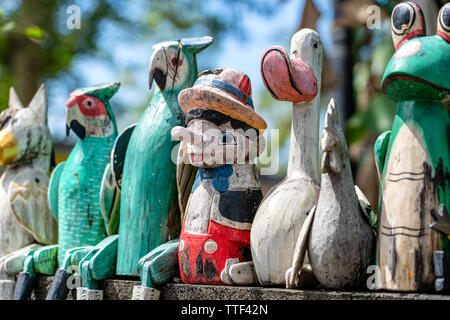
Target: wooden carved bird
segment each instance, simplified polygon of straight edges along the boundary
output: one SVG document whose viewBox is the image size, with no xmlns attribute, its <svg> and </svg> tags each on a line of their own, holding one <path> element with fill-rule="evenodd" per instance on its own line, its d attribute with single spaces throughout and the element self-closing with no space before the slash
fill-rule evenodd
<svg viewBox="0 0 450 320">
<path fill-rule="evenodd" d="M 180 91 L 192 85 L 198 76 L 196 54 L 210 45 L 214 39 L 210 37 L 203 38 L 189 38 L 178 41 L 164 42 L 155 46 L 150 63 L 149 86 L 155 81 L 158 87 L 148 107 L 134 129 L 127 147 L 123 170 L 122 185 L 120 231 L 119 236 L 117 270 L 117 275 L 136 275 L 138 262 L 140 258 L 159 245 L 174 237 L 179 231 L 177 191 L 176 182 L 176 165 L 172 160 L 172 150 L 176 143 L 171 137 L 171 129 L 178 125 L 184 125 L 185 117 L 179 106 L 177 98 Z"/>
<path fill-rule="evenodd" d="M 59 265 L 57 278 L 71 273 L 67 269 L 72 261 L 73 250 L 78 248 L 82 250 L 87 246 L 94 246 L 107 236 L 105 225 L 100 208 L 100 186 L 105 168 L 109 162 L 111 149 L 117 134 L 117 128 L 115 118 L 109 101 L 118 90 L 120 83 L 116 82 L 96 86 L 78 89 L 72 92 L 66 104 L 66 115 L 67 135 L 72 129 L 79 138 L 66 161 L 59 164 L 54 170 L 51 177 L 48 191 L 49 205 L 54 216 L 58 221 L 58 245 L 43 247 L 28 255 L 24 263 L 24 270 L 20 273 L 14 295 L 14 299 L 27 299 L 30 294 L 32 280 L 36 273 L 53 275 Z"/>
<path fill-rule="evenodd" d="M 47 199 L 48 177 L 52 162 L 52 145 L 50 133 L 47 124 L 47 104 L 45 86 L 42 84 L 27 108 L 23 107 L 14 89 L 10 90 L 9 106 L 0 115 L 0 165 L 5 165 L 6 169 L 1 176 L 0 183 L 0 300 L 11 299 L 13 295 L 15 275 L 22 270 L 24 257 L 30 252 L 39 247 L 39 244 L 54 244 L 57 240 L 57 223 L 50 212 Z"/>
<path fill-rule="evenodd" d="M 291 52 L 290 59 L 287 52 L 279 47 L 270 47 L 263 55 L 261 63 L 261 71 L 263 80 L 267 88 L 275 98 L 293 102 L 293 114 L 291 134 L 289 162 L 286 179 L 274 188 L 266 195 L 258 209 L 251 230 L 251 252 L 258 279 L 262 285 L 284 285 L 286 272 L 291 265 L 295 244 L 302 225 L 308 213 L 317 201 L 320 180 L 318 171 L 319 157 L 318 142 L 320 85 L 322 69 L 323 48 L 319 35 L 311 29 L 302 29 L 295 34 L 291 41 Z"/>
<path fill-rule="evenodd" d="M 299 276 L 307 248 L 310 265 L 317 279 L 324 287 L 332 289 L 340 289 L 346 287 L 355 287 L 361 284 L 366 275 L 367 268 L 374 260 L 375 234 L 369 223 L 370 210 L 360 204 L 366 198 L 358 199 L 361 192 L 355 189 L 344 132 L 339 124 L 338 111 L 334 104 L 334 99 L 331 99 L 325 117 L 325 122 L 321 140 L 322 156 L 321 183 L 319 197 L 315 209 L 308 214 L 308 223 L 304 224 L 300 233 L 294 255 L 292 268 L 287 272 L 286 280 L 288 289 L 299 286 Z"/>
</svg>

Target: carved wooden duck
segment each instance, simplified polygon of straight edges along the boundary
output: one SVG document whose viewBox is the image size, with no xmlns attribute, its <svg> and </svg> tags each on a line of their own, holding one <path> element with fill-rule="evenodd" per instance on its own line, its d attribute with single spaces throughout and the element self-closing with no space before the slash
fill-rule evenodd
<svg viewBox="0 0 450 320">
<path fill-rule="evenodd" d="M 45 86 L 42 84 L 27 108 L 23 107 L 14 89 L 10 90 L 9 106 L 0 115 L 0 165 L 7 166 L 0 179 L 0 300 L 11 299 L 13 295 L 16 274 L 22 270 L 25 256 L 43 244 L 51 245 L 57 242 L 57 223 L 50 212 L 47 199 L 48 177 L 52 161 L 52 146 L 50 133 L 47 124 L 47 104 Z"/>
<path fill-rule="evenodd" d="M 416 3 L 408 2 L 396 5 L 392 14 L 392 36 L 396 50 L 385 71 L 383 78 L 383 92 L 398 103 L 392 130 L 384 133 L 377 140 L 375 146 L 375 156 L 381 184 L 380 188 L 377 251 L 377 264 L 379 268 L 378 287 L 383 289 L 401 291 L 412 291 L 450 288 L 450 271 L 447 264 L 450 260 L 449 240 L 447 236 L 449 221 L 448 213 L 450 205 L 450 117 L 449 113 L 450 87 L 450 6 L 449 2 L 440 10 L 437 23 L 437 35 L 425 36 L 425 23 L 422 11 Z M 446 270 L 437 267 L 437 265 L 447 265 Z M 447 278 L 446 283 L 442 282 L 443 278 Z"/>
<path fill-rule="evenodd" d="M 325 288 L 336 289 L 347 287 L 354 287 L 360 285 L 365 277 L 367 269 L 374 257 L 375 235 L 369 224 L 369 213 L 366 206 L 361 207 L 357 192 L 354 185 L 344 132 L 339 125 L 338 111 L 332 98 L 325 117 L 325 123 L 321 138 L 322 158 L 322 171 L 320 192 L 316 208 L 308 214 L 308 223 L 304 224 L 300 233 L 294 256 L 292 269 L 289 269 L 286 275 L 287 287 L 291 288 L 301 285 L 298 280 L 302 265 L 301 259 L 305 256 L 306 247 L 311 266 L 315 276 Z"/>
<path fill-rule="evenodd" d="M 297 238 L 303 223 L 308 213 L 317 201 L 320 180 L 318 171 L 319 159 L 319 106 L 323 51 L 323 47 L 318 34 L 310 29 L 302 29 L 293 36 L 291 42 L 291 59 L 283 48 L 277 47 L 269 48 L 263 55 L 261 63 L 261 70 L 263 81 L 274 98 L 293 102 L 293 112 L 288 169 L 286 179 L 271 190 L 262 202 L 256 214 L 251 231 L 251 252 L 258 279 L 262 285 L 285 285 L 285 274 L 291 264 Z"/>
</svg>

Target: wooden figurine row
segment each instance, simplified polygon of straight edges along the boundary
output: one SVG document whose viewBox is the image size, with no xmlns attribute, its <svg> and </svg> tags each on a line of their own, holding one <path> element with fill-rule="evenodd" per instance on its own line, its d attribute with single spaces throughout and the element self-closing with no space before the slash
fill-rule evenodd
<svg viewBox="0 0 450 320">
<path fill-rule="evenodd" d="M 301 29 L 292 37 L 290 53 L 277 45 L 264 52 L 261 62 L 261 78 L 273 98 L 294 103 L 287 177 L 263 198 L 254 160 L 264 151 L 266 122 L 254 110 L 249 76 L 231 68 L 208 70 L 197 75 L 196 55 L 214 41 L 212 37 L 192 38 L 163 42 L 154 46 L 150 64 L 149 86 L 155 81 L 158 87 L 140 121 L 119 134 L 109 101 L 118 90 L 119 82 L 74 90 L 67 102 L 67 135 L 71 130 L 80 138 L 66 161 L 55 167 L 49 182 L 48 175 L 53 165 L 51 140 L 47 125 L 46 89 L 41 87 L 27 109 L 23 108 L 15 92 L 11 88 L 9 107 L 0 114 L 0 165 L 8 166 L 1 177 L 0 198 L 3 208 L 0 214 L 0 299 L 29 299 L 36 274 L 56 275 L 46 299 L 65 299 L 70 276 L 81 276 L 81 287 L 77 288 L 77 299 L 104 299 L 97 281 L 117 276 L 139 276 L 142 284 L 133 288 L 133 300 L 159 299 L 158 286 L 179 275 L 184 283 L 243 285 L 281 285 L 291 288 L 305 287 L 309 279 L 317 280 L 323 287 L 336 289 L 364 286 L 369 266 L 376 265 L 376 288 L 406 291 L 444 290 L 450 288 L 449 259 L 450 207 L 450 115 L 449 111 L 450 3 L 439 12 L 437 35 L 426 37 L 423 13 L 417 4 L 406 2 L 395 6 L 392 16 L 392 33 L 396 51 L 388 65 L 383 80 L 384 93 L 397 102 L 397 111 L 392 130 L 381 135 L 375 143 L 375 158 L 381 182 L 378 220 L 361 191 L 354 185 L 347 146 L 334 100 L 329 103 L 320 142 L 322 161 L 319 157 L 319 114 L 323 48 L 319 35 L 311 29 Z M 178 140 L 178 154 L 174 152 Z"/>
</svg>

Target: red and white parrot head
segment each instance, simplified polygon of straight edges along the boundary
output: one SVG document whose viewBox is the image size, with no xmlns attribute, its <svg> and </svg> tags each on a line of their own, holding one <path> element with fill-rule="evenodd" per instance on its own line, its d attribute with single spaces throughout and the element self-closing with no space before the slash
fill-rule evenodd
<svg viewBox="0 0 450 320">
<path fill-rule="evenodd" d="M 115 124 L 115 119 L 108 101 L 117 90 L 119 85 L 120 84 L 115 84 L 114 88 L 110 85 L 94 87 L 95 89 L 88 90 L 84 89 L 78 89 L 72 92 L 66 103 L 66 116 L 67 136 L 71 128 L 79 138 L 83 139 L 87 136 L 103 137 L 112 135 L 116 131 Z"/>
</svg>

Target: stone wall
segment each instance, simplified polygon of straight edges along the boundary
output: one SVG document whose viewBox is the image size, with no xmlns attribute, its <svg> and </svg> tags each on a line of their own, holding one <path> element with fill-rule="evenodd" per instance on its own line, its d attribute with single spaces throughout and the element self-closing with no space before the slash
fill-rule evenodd
<svg viewBox="0 0 450 320">
<path fill-rule="evenodd" d="M 215 286 L 199 285 L 177 284 L 168 284 L 162 287 L 161 299 L 166 300 L 319 300 L 323 299 L 330 300 L 450 300 L 450 295 L 397 293 L 388 292 L 366 291 L 342 291 L 310 290 L 293 290 L 281 288 L 248 287 L 226 286 Z M 105 280 L 100 283 L 100 288 L 104 289 L 104 296 L 105 300 L 127 300 L 131 299 L 132 291 L 134 285 L 139 285 L 140 281 L 124 280 Z M 52 277 L 39 277 L 37 281 L 37 286 L 32 295 L 32 299 L 37 300 L 44 300 L 52 280 Z M 76 295 L 73 289 L 68 295 L 68 299 L 72 300 Z"/>
</svg>

